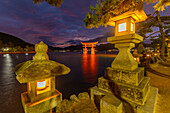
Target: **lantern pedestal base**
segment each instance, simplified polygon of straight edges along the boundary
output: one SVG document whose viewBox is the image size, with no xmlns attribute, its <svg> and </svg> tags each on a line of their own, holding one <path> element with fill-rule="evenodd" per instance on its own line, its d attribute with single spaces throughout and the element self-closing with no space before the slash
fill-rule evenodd
<svg viewBox="0 0 170 113">
<path fill-rule="evenodd" d="M 127 99 L 123 99 L 118 96 L 115 96 L 114 92 L 107 90 L 107 88 L 105 89 L 95 86 L 91 88 L 90 89 L 91 100 L 97 105 L 95 106 L 100 106 L 100 112 L 103 113 L 122 113 L 124 110 L 124 112 L 133 113 L 133 112 L 138 113 L 155 113 L 156 106 L 158 93 L 158 88 L 157 88 L 150 86 L 150 89 L 145 99 L 145 101 L 142 106 L 141 103 L 137 103 L 130 101 Z M 138 90 L 137 87 L 136 89 Z M 123 91 L 122 94 L 124 93 Z"/>
<path fill-rule="evenodd" d="M 49 113 L 51 109 L 57 106 L 57 104 L 61 102 L 62 100 L 62 94 L 57 90 L 55 90 L 55 94 L 52 95 L 48 97 L 37 101 L 32 103 L 31 102 L 28 96 L 27 92 L 22 93 L 21 96 L 22 104 L 25 112 L 28 113 L 45 113 L 43 112 L 47 113 L 49 110 Z"/>
</svg>

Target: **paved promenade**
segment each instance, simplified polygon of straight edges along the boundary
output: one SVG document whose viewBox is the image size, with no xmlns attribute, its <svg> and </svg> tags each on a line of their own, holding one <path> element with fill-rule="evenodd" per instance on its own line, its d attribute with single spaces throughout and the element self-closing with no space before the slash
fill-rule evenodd
<svg viewBox="0 0 170 113">
<path fill-rule="evenodd" d="M 170 113 L 170 66 L 167 65 L 170 65 L 170 57 L 168 57 L 167 60 L 167 62 L 165 62 L 165 65 L 161 63 L 153 64 L 150 65 L 150 69 L 147 69 L 147 76 L 151 78 L 151 86 L 157 87 L 158 89 L 158 98 L 156 112 L 154 113 Z"/>
</svg>

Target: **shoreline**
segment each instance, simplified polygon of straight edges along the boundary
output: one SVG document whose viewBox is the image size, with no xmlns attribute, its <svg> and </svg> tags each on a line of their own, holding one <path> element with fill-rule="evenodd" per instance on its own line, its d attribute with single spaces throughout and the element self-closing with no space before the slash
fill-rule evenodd
<svg viewBox="0 0 170 113">
<path fill-rule="evenodd" d="M 31 52 L 0 52 L 0 54 L 18 54 L 31 53 L 37 53 L 33 51 Z"/>
<path fill-rule="evenodd" d="M 31 54 L 35 53 L 33 54 L 37 53 L 35 51 L 32 51 L 28 52 L 0 52 L 0 54 L 26 54 L 27 53 Z M 98 53 L 94 54 L 94 55 L 105 57 L 116 57 L 117 55 L 118 54 L 113 54 L 109 53 L 105 54 L 106 53 L 101 54 L 103 53 Z M 93 54 L 86 54 L 89 55 L 93 55 Z M 52 52 L 48 52 L 46 53 L 50 53 Z M 85 54 L 80 53 L 83 55 Z M 65 53 L 66 53 L 68 52 L 63 52 Z M 61 53 L 62 53 L 62 52 L 58 52 Z M 56 53 L 55 51 L 54 53 Z M 74 53 L 74 52 L 73 51 L 73 53 Z"/>
</svg>

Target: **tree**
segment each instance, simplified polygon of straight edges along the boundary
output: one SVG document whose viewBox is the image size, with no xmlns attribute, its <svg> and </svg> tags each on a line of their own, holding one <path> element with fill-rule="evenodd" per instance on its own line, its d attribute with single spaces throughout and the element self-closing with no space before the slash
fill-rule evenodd
<svg viewBox="0 0 170 113">
<path fill-rule="evenodd" d="M 165 47 L 165 38 L 168 38 L 170 35 L 169 36 L 170 30 L 170 16 L 164 16 L 160 17 L 159 13 L 157 10 L 154 14 L 156 13 L 158 15 L 156 16 L 153 15 L 151 16 L 145 21 L 138 24 L 137 23 L 136 29 L 137 27 L 137 33 L 145 38 L 144 39 L 144 40 L 148 38 L 151 38 L 152 44 L 150 45 L 155 48 L 159 45 L 161 45 L 161 58 L 164 59 Z M 152 28 L 158 27 L 160 29 L 157 31 L 153 32 Z"/>
<path fill-rule="evenodd" d="M 161 34 L 161 43 L 162 41 L 161 48 L 161 56 L 164 60 L 164 52 L 165 44 L 164 46 L 165 40 L 165 38 L 162 25 L 161 22 L 160 16 L 158 11 L 162 11 L 166 8 L 163 7 L 166 7 L 170 5 L 170 1 L 168 0 L 98 0 L 98 4 L 97 2 L 96 7 L 90 6 L 90 12 L 86 14 L 86 16 L 84 20 L 85 27 L 88 28 L 94 28 L 94 27 L 98 28 L 99 26 L 103 26 L 107 27 L 108 23 L 109 23 L 110 19 L 111 18 L 115 16 L 119 15 L 128 11 L 130 11 L 139 10 L 143 8 L 143 2 L 152 3 L 158 2 L 154 7 L 156 11 L 159 28 L 159 30 Z"/>
<path fill-rule="evenodd" d="M 44 1 L 48 2 L 49 4 L 53 6 L 60 7 L 64 0 L 33 0 L 34 3 L 39 4 Z"/>
<path fill-rule="evenodd" d="M 170 0 L 142 0 L 145 2 L 149 3 L 153 3 L 157 2 L 158 3 L 154 6 L 155 10 L 160 11 L 162 11 L 166 9 L 164 8 L 170 6 Z"/>
<path fill-rule="evenodd" d="M 21 46 L 17 46 L 17 51 L 22 52 L 23 52 L 23 48 Z"/>
<path fill-rule="evenodd" d="M 3 42 L 0 40 L 0 48 L 3 48 L 4 46 Z"/>
<path fill-rule="evenodd" d="M 110 19 L 111 18 L 115 16 L 119 15 L 128 11 L 132 10 L 132 11 L 143 8 L 142 6 L 143 6 L 142 2 L 141 1 L 133 0 L 103 0 L 105 1 L 101 0 L 98 0 L 98 4 L 97 2 L 96 7 L 90 6 L 90 12 L 86 14 L 86 16 L 84 20 L 85 27 L 87 28 L 91 28 L 95 27 L 98 28 L 99 26 L 103 26 L 107 27 L 108 24 Z"/>
<path fill-rule="evenodd" d="M 8 47 L 13 48 L 14 46 L 13 42 L 8 42 Z"/>
<path fill-rule="evenodd" d="M 158 2 L 154 7 L 155 7 L 155 10 L 161 11 L 159 10 L 164 10 L 164 7 L 166 7 L 170 5 L 170 1 L 168 0 L 98 0 L 98 1 L 95 7 L 91 6 L 90 7 L 90 12 L 86 14 L 86 17 L 84 19 L 84 23 L 86 28 L 90 28 L 90 29 L 95 27 L 98 28 L 99 26 L 103 26 L 107 27 L 108 24 L 110 19 L 111 18 L 115 16 L 119 15 L 125 12 L 132 10 L 132 11 L 137 10 L 139 10 L 143 8 L 143 2 L 151 3 Z"/>
</svg>

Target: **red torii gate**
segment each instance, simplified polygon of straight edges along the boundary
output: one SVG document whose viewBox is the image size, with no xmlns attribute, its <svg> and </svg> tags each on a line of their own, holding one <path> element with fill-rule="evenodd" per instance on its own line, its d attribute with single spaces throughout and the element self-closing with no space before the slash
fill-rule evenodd
<svg viewBox="0 0 170 113">
<path fill-rule="evenodd" d="M 83 46 L 83 54 L 87 54 L 87 47 L 91 47 L 91 54 L 95 54 L 95 48 L 93 48 L 97 46 L 95 45 L 99 42 L 98 41 L 96 42 L 81 42 L 81 43 Z"/>
</svg>

